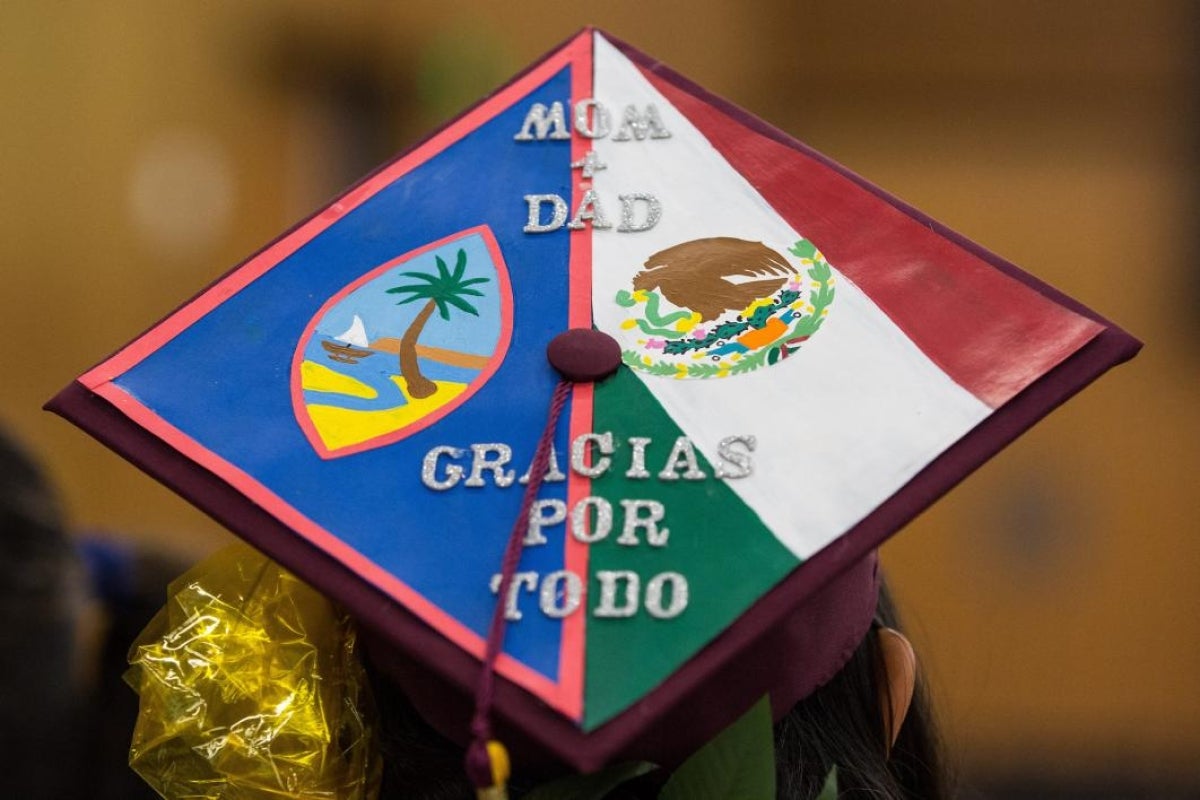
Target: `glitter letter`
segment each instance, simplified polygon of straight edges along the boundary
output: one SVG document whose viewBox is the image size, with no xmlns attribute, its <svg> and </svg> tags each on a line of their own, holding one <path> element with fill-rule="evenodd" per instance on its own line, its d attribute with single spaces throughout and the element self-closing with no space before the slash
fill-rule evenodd
<svg viewBox="0 0 1200 800">
<path fill-rule="evenodd" d="M 599 618 L 625 618 L 634 616 L 637 612 L 640 589 L 640 578 L 635 572 L 623 570 L 600 570 L 595 573 L 601 585 L 600 600 L 592 615 Z M 626 580 L 624 603 L 621 607 L 616 605 L 617 587 L 620 580 Z"/>
<path fill-rule="evenodd" d="M 556 194 L 528 194 L 523 197 L 528 205 L 528 214 L 527 223 L 522 230 L 526 233 L 544 233 L 556 230 L 562 226 L 568 216 L 568 206 L 564 199 Z M 541 205 L 546 202 L 553 203 L 552 216 L 549 222 L 541 224 Z"/>
<path fill-rule="evenodd" d="M 504 465 L 510 462 L 512 457 L 512 450 L 507 444 L 499 443 L 482 443 L 470 445 L 473 452 L 473 458 L 470 475 L 464 482 L 464 486 L 481 487 L 485 485 L 482 474 L 485 470 L 492 472 L 495 485 L 502 488 L 510 486 L 515 481 L 515 474 L 513 470 L 503 470 Z M 495 458 L 489 458 L 488 454 L 494 454 Z"/>
<path fill-rule="evenodd" d="M 542 581 L 539 600 L 540 609 L 546 616 L 557 619 L 565 617 L 576 610 L 580 604 L 582 593 L 582 585 L 579 576 L 566 570 L 557 570 L 546 575 Z"/>
<path fill-rule="evenodd" d="M 571 468 L 580 475 L 591 478 L 599 478 L 607 471 L 611 463 L 610 456 L 614 449 L 612 432 L 606 432 L 602 434 L 585 433 L 578 436 L 572 443 Z M 602 456 L 594 460 L 590 465 L 586 463 L 588 459 L 588 444 L 594 442 Z"/>
<path fill-rule="evenodd" d="M 614 141 L 629 141 L 633 137 L 640 141 L 650 132 L 650 139 L 661 139 L 670 138 L 671 134 L 664 126 L 654 104 L 647 104 L 644 114 L 639 114 L 635 105 L 630 104 L 625 107 L 622 123 L 617 133 L 613 138 Z"/>
<path fill-rule="evenodd" d="M 694 448 L 690 440 L 685 436 L 679 436 L 675 443 L 663 469 L 658 475 L 661 480 L 668 481 L 678 480 L 680 476 L 676 473 L 680 466 L 687 466 L 682 476 L 685 480 L 703 480 L 707 475 L 700 470 Z"/>
<path fill-rule="evenodd" d="M 523 585 L 527 591 L 532 592 L 537 588 L 538 580 L 538 573 L 530 571 L 531 572 L 518 572 L 513 575 L 513 579 L 509 586 L 509 590 L 504 602 L 505 606 L 505 619 L 511 621 L 519 621 L 523 616 L 518 607 L 519 592 Z M 490 583 L 490 589 L 492 593 L 498 593 L 501 581 L 503 575 L 497 573 L 492 576 Z"/>
<path fill-rule="evenodd" d="M 640 527 L 645 530 L 647 542 L 652 546 L 661 547 L 666 546 L 670 531 L 667 527 L 659 528 L 657 523 L 664 519 L 665 509 L 662 503 L 656 500 L 622 499 L 621 503 L 624 510 L 624 520 L 622 533 L 616 541 L 618 545 L 633 546 L 638 545 L 637 531 Z M 649 513 L 643 518 L 639 513 L 644 509 Z"/>
<path fill-rule="evenodd" d="M 718 456 L 728 464 L 717 464 L 714 470 L 716 477 L 730 479 L 742 478 L 750 476 L 753 470 L 750 453 L 754 451 L 756 446 L 756 437 L 752 435 L 727 436 L 719 441 L 718 448 Z M 732 448 L 736 443 L 744 446 L 745 452 Z"/>
<path fill-rule="evenodd" d="M 670 619 L 679 615 L 687 606 L 689 598 L 688 585 L 684 576 L 676 572 L 665 572 L 657 575 L 648 582 L 644 602 L 646 610 L 654 617 L 658 619 Z M 670 603 L 665 609 L 662 604 L 664 583 L 671 582 L 671 596 Z"/>
<path fill-rule="evenodd" d="M 566 476 L 561 470 L 557 462 L 557 457 L 556 448 L 551 443 L 548 466 L 542 481 L 550 483 L 566 481 Z M 532 462 L 530 468 L 517 480 L 521 485 L 525 485 L 529 483 L 532 467 Z"/>
<path fill-rule="evenodd" d="M 581 543 L 590 544 L 606 538 L 612 528 L 613 512 L 612 505 L 602 497 L 588 496 L 577 502 L 571 511 L 571 531 L 575 539 Z M 594 527 L 590 525 L 589 507 L 596 506 L 596 521 Z M 589 527 L 593 528 L 589 534 Z"/>
<path fill-rule="evenodd" d="M 566 125 L 563 104 L 556 100 L 548 109 L 543 103 L 533 103 L 524 121 L 521 129 L 513 138 L 517 141 L 535 141 L 535 136 L 530 133 L 531 128 L 536 129 L 536 140 L 540 141 L 546 139 L 548 133 L 551 140 L 563 140 L 571 138 Z M 550 127 L 554 129 L 550 134 Z"/>
<path fill-rule="evenodd" d="M 430 449 L 423 459 L 421 473 L 422 483 L 432 489 L 443 491 L 453 487 L 461 480 L 464 471 L 462 467 L 453 463 L 447 463 L 445 472 L 446 476 L 443 480 L 436 477 L 436 470 L 439 457 L 444 454 L 452 458 L 460 458 L 464 453 L 463 449 L 442 445 Z"/>
<path fill-rule="evenodd" d="M 605 137 L 611 129 L 611 117 L 607 109 L 600 103 L 593 99 L 586 99 L 578 102 L 575 106 L 575 114 L 574 118 L 576 131 L 583 136 L 593 139 Z M 594 109 L 591 118 L 589 125 L 589 109 Z"/>
<path fill-rule="evenodd" d="M 594 229 L 606 229 L 611 228 L 611 224 L 604 215 L 598 196 L 594 190 L 588 189 L 584 193 L 572 221 L 567 224 L 568 229 L 579 230 L 585 227 L 585 220 L 591 220 Z"/>
<path fill-rule="evenodd" d="M 628 440 L 631 450 L 631 457 L 630 466 L 624 475 L 629 479 L 645 479 L 650 477 L 650 473 L 645 469 L 645 450 L 652 440 L 647 437 L 638 437 L 630 436 Z"/>
<path fill-rule="evenodd" d="M 530 508 L 527 531 L 524 541 L 524 545 L 528 546 L 546 544 L 547 540 L 542 532 L 542 528 L 564 522 L 566 515 L 566 505 L 561 499 L 538 499 Z M 544 513 L 548 508 L 550 513 Z"/>
<path fill-rule="evenodd" d="M 661 202 L 653 195 L 639 192 L 619 195 L 619 199 L 621 203 L 621 222 L 617 228 L 618 232 L 640 232 L 650 230 L 660 221 L 662 211 Z M 647 210 L 644 222 L 635 223 L 634 204 L 637 200 L 647 203 Z"/>
</svg>

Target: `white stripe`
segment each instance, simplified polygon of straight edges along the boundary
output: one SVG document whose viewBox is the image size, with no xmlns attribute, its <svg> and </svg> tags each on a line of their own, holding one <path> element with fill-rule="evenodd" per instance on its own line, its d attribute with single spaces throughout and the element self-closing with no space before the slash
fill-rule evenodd
<svg viewBox="0 0 1200 800">
<path fill-rule="evenodd" d="M 717 441 L 728 435 L 754 434 L 758 441 L 753 476 L 728 483 L 793 554 L 806 559 L 853 526 L 990 413 L 990 409 L 937 368 L 872 301 L 845 276 L 836 275 L 836 298 L 822 329 L 786 362 L 735 377 L 681 380 L 636 373 L 681 428 L 715 464 Z M 650 253 L 700 237 L 729 236 L 760 242 L 783 254 L 802 234 L 792 229 L 618 50 L 597 33 L 595 39 L 594 96 L 613 112 L 614 131 L 626 104 L 655 104 L 672 137 L 619 142 L 610 137 L 594 140 L 594 149 L 606 166 L 593 180 L 610 219 L 619 217 L 618 194 L 648 191 L 662 202 L 662 219 L 652 230 L 635 234 L 599 229 L 592 234 L 593 307 L 596 325 L 628 346 L 633 335 L 619 326 L 627 314 L 613 300 L 618 290 L 627 289 Z M 671 443 L 656 443 L 649 452 L 648 465 L 660 468 Z"/>
</svg>

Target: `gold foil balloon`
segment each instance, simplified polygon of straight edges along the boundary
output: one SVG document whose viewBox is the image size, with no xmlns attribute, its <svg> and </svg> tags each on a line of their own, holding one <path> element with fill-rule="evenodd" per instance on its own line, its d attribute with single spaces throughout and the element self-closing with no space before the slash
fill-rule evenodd
<svg viewBox="0 0 1200 800">
<path fill-rule="evenodd" d="M 126 679 L 140 695 L 141 704 L 130 752 L 131 766 L 166 800 L 277 800 L 281 798 L 345 800 L 372 800 L 378 793 L 380 770 L 369 685 L 355 650 L 355 629 L 347 616 L 314 590 L 253 549 L 239 544 L 215 555 L 171 584 L 168 602 L 133 645 Z"/>
</svg>

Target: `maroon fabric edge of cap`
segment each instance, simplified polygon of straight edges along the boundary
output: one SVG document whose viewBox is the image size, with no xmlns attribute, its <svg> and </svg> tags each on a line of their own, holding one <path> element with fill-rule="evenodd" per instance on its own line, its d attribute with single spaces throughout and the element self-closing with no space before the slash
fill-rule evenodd
<svg viewBox="0 0 1200 800">
<path fill-rule="evenodd" d="M 594 770 L 617 756 L 631 755 L 655 735 L 655 728 L 702 699 L 711 707 L 698 731 L 750 704 L 762 691 L 753 687 L 715 700 L 703 692 L 715 681 L 747 664 L 765 664 L 755 686 L 778 687 L 813 681 L 815 676 L 797 676 L 795 666 L 773 657 L 771 632 L 805 599 L 847 570 L 1016 437 L 1112 366 L 1134 356 L 1140 344 L 1120 331 L 1106 330 L 1061 365 L 1025 390 L 927 466 L 902 489 L 835 542 L 801 565 L 676 673 L 632 707 L 587 735 L 526 691 L 504 679 L 498 681 L 496 706 L 505 728 L 534 732 L 530 738 L 556 758 L 583 771 Z M 479 663 L 330 557 L 313 547 L 212 473 L 190 462 L 81 384 L 73 383 L 46 405 L 48 409 L 69 420 L 323 592 L 334 596 L 376 636 L 394 642 L 468 697 Z M 454 715 L 453 698 L 447 700 L 447 714 Z M 659 751 L 671 755 L 669 742 Z"/>
<path fill-rule="evenodd" d="M 770 690 L 777 719 L 796 702 L 832 678 L 843 667 L 867 633 L 875 614 L 879 576 L 877 555 L 873 552 L 845 567 L 809 595 L 802 611 L 779 624 L 753 631 L 744 626 L 727 639 L 731 657 L 715 665 L 714 672 L 682 689 L 669 705 L 653 706 L 648 696 L 593 733 L 583 734 L 569 724 L 553 732 L 557 758 L 546 759 L 545 752 L 555 752 L 544 742 L 535 741 L 521 728 L 541 724 L 533 713 L 498 720 L 497 735 L 523 769 L 552 776 L 565 764 L 588 773 L 609 763 L 623 760 L 646 760 L 671 770 Z M 455 689 L 445 679 L 387 643 L 368 637 L 367 644 L 372 663 L 401 682 L 418 713 L 449 739 L 465 729 L 473 710 L 473 697 Z M 775 697 L 781 670 L 801 678 Z M 782 662 L 780 652 L 816 654 L 810 662 Z M 713 703 L 705 691 L 720 685 L 721 703 Z M 686 739 L 664 734 L 686 729 Z"/>
<path fill-rule="evenodd" d="M 821 162 L 1042 295 L 1107 326 L 1105 331 L 1017 396 L 927 466 L 902 489 L 834 543 L 795 570 L 670 679 L 598 730 L 586 735 L 521 688 L 502 679 L 498 682 L 497 709 L 510 725 L 537 732 L 538 745 L 581 770 L 594 769 L 625 750 L 639 729 L 651 730 L 648 720 L 660 724 L 697 699 L 710 682 L 746 663 L 771 662 L 772 631 L 797 604 L 848 569 L 1016 437 L 1112 366 L 1134 356 L 1141 343 L 1090 309 L 932 219 L 767 123 L 709 92 L 619 40 L 604 33 L 627 56 L 759 132 Z M 45 407 L 66 418 L 321 590 L 339 597 L 345 606 L 380 637 L 402 641 L 407 650 L 468 693 L 479 663 L 356 576 L 346 567 L 306 542 L 216 476 L 189 461 L 80 384 L 72 383 Z M 336 196 L 340 198 L 466 114 L 474 105 Z M 727 704 L 713 706 L 717 717 L 752 703 L 755 696 L 724 699 Z M 235 271 L 325 208 L 326 204 L 226 273 Z M 784 673 L 795 668 L 778 663 L 774 673 L 759 673 L 773 685 L 780 685 Z M 495 91 L 501 91 L 541 62 L 540 58 Z"/>
</svg>

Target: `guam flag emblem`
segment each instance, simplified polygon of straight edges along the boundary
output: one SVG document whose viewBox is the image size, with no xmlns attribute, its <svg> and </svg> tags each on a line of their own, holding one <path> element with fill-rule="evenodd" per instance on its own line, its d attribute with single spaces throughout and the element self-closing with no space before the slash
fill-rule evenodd
<svg viewBox="0 0 1200 800">
<path fill-rule="evenodd" d="M 485 225 L 407 253 L 361 276 L 329 300 L 306 329 L 293 361 L 292 387 L 297 418 L 318 453 L 329 456 L 344 455 L 383 445 L 432 424 L 468 399 L 492 375 L 502 360 L 511 336 L 513 302 L 507 271 L 494 236 Z"/>
</svg>

